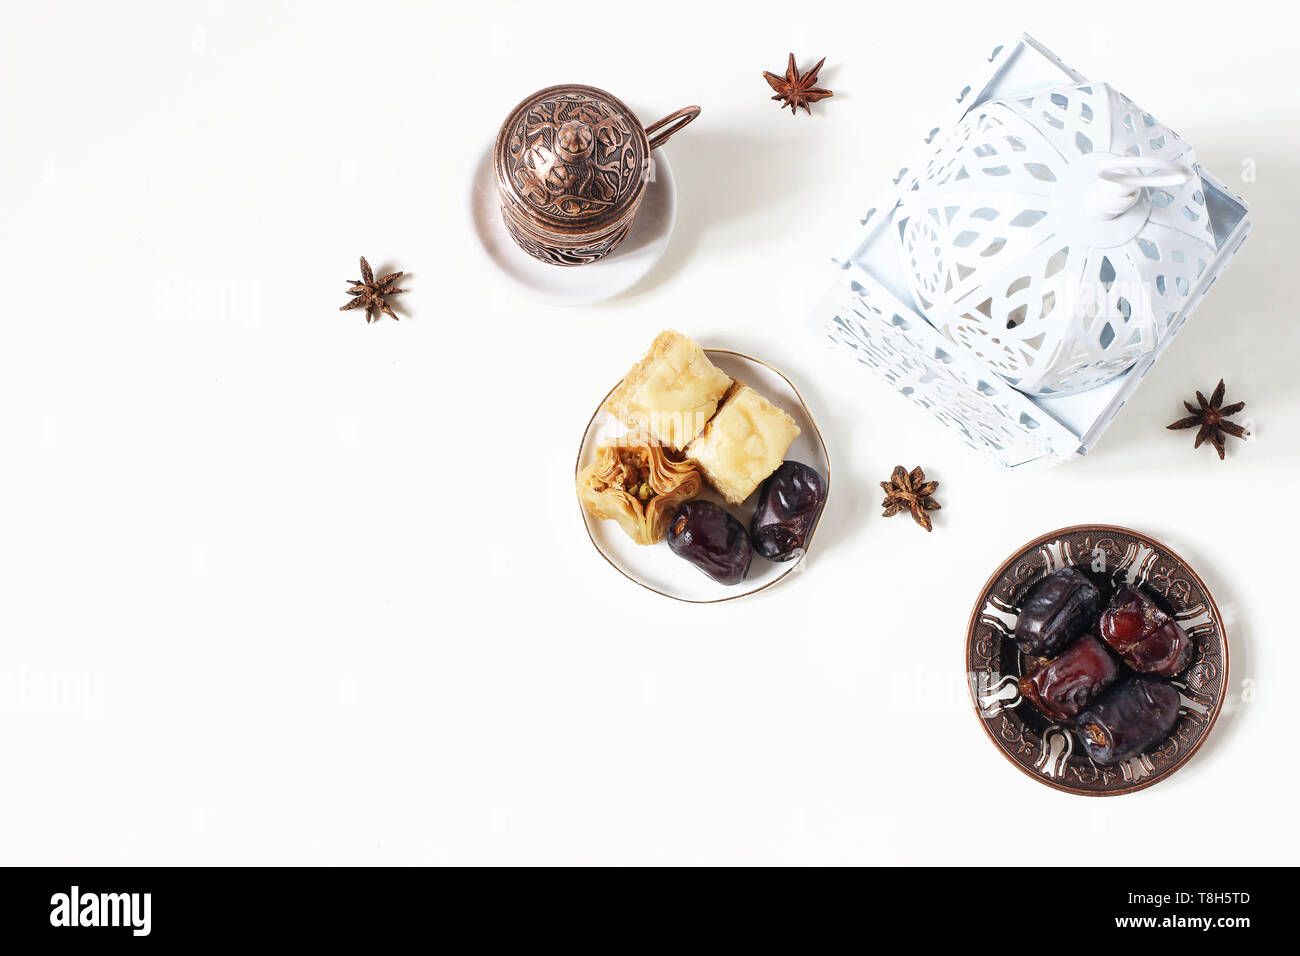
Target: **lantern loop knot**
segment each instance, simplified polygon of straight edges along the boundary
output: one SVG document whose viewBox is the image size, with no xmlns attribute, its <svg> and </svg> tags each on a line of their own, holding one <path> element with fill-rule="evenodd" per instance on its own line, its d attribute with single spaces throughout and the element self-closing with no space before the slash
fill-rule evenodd
<svg viewBox="0 0 1300 956">
<path fill-rule="evenodd" d="M 1184 185 L 1192 179 L 1194 171 L 1181 164 L 1156 157 L 1131 157 L 1117 155 L 1109 157 L 1096 157 L 1097 178 L 1088 189 L 1085 197 L 1088 207 L 1093 214 L 1104 219 L 1114 219 L 1129 210 L 1138 202 L 1142 189 Z"/>
</svg>

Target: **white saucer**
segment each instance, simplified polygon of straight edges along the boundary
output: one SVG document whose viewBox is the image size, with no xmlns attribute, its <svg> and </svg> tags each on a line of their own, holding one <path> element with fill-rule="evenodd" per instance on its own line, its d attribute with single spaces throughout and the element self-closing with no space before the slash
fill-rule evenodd
<svg viewBox="0 0 1300 956">
<path fill-rule="evenodd" d="M 687 561 L 673 553 L 666 542 L 647 546 L 637 545 L 628 538 L 616 521 L 594 519 L 578 504 L 586 529 L 598 552 L 625 577 L 655 593 L 688 603 L 710 603 L 729 600 L 756 593 L 807 567 L 813 540 L 809 539 L 809 551 L 800 560 L 773 563 L 755 554 L 749 575 L 738 585 L 728 586 L 717 583 Z M 824 478 L 828 498 L 830 490 L 830 457 L 812 415 L 796 388 L 780 371 L 756 359 L 730 350 L 704 349 L 711 361 L 722 371 L 751 385 L 793 418 L 801 432 L 787 452 L 787 459 L 803 462 L 819 472 Z M 624 433 L 627 429 L 599 406 L 583 435 L 574 476 L 593 460 L 600 440 Z M 757 492 L 741 506 L 729 506 L 710 488 L 699 496 L 722 505 L 748 527 L 757 502 Z"/>
<path fill-rule="evenodd" d="M 494 270 L 525 297 L 548 305 L 565 307 L 587 305 L 609 299 L 629 289 L 649 273 L 663 255 L 673 231 L 676 215 L 676 192 L 671 167 L 662 148 L 652 153 L 652 178 L 629 233 L 613 253 L 594 263 L 573 267 L 550 265 L 532 258 L 515 244 L 505 227 L 497 200 L 492 151 L 489 147 L 475 169 L 470 192 L 470 215 L 476 236 Z"/>
</svg>

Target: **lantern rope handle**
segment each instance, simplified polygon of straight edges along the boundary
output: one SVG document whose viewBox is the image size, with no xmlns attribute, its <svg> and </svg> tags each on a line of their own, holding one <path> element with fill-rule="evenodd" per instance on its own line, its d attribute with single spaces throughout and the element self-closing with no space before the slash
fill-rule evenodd
<svg viewBox="0 0 1300 956">
<path fill-rule="evenodd" d="M 1150 187 L 1179 186 L 1191 180 L 1195 173 L 1189 168 L 1173 161 L 1152 157 L 1111 156 L 1099 160 L 1097 178 L 1087 192 L 1087 200 L 1092 212 L 1101 218 L 1112 219 L 1124 213 L 1138 202 L 1141 189 Z"/>
</svg>

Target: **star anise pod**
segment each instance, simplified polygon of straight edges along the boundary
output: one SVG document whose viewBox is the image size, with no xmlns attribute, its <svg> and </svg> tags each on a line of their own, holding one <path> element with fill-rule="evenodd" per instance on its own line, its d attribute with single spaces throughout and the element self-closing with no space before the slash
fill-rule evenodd
<svg viewBox="0 0 1300 956">
<path fill-rule="evenodd" d="M 342 311 L 365 308 L 368 324 L 384 313 L 398 320 L 398 316 L 386 302 L 386 297 L 402 294 L 407 290 L 391 287 L 404 273 L 398 272 L 385 275 L 376 280 L 370 266 L 365 258 L 361 256 L 360 261 L 362 280 L 352 280 L 348 293 L 355 298 L 339 309 Z"/>
<path fill-rule="evenodd" d="M 1250 433 L 1241 426 L 1226 420 L 1244 409 L 1245 403 L 1239 402 L 1226 406 L 1222 405 L 1225 394 L 1225 384 L 1222 378 L 1208 401 L 1200 391 L 1195 392 L 1199 408 L 1184 400 L 1189 416 L 1167 426 L 1170 431 L 1195 427 L 1199 428 L 1193 447 L 1198 449 L 1206 439 L 1210 439 L 1221 461 L 1225 456 L 1225 433 L 1244 440 Z"/>
<path fill-rule="evenodd" d="M 928 532 L 932 530 L 932 523 L 928 511 L 940 510 L 940 505 L 933 497 L 939 483 L 935 481 L 926 481 L 924 472 L 919 465 L 909 473 L 901 465 L 894 468 L 890 481 L 879 483 L 887 496 L 882 503 L 884 517 L 891 517 L 905 510 L 909 511 L 914 520 Z"/>
<path fill-rule="evenodd" d="M 783 101 L 782 108 L 787 105 L 791 108 L 792 115 L 796 114 L 797 107 L 801 106 L 810 114 L 809 104 L 834 95 L 831 91 L 815 87 L 821 67 L 825 61 L 824 57 L 807 73 L 801 75 L 797 72 L 794 54 L 790 52 L 787 71 L 784 77 L 764 70 L 762 76 L 776 93 L 771 99 Z"/>
</svg>

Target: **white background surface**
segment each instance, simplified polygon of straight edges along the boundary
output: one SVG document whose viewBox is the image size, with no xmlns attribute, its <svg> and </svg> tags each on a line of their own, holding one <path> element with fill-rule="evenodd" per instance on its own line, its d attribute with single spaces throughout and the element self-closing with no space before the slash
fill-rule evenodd
<svg viewBox="0 0 1300 956">
<path fill-rule="evenodd" d="M 1088 835 L 1068 862 L 1153 861 L 1141 820 L 1182 835 L 1161 851 L 1164 863 L 1296 862 L 1294 547 L 1298 143 L 1294 35 L 1262 5 L 1012 4 L 749 4 L 732 15 L 697 2 L 545 9 L 533 4 L 158 3 L 125 5 L 4 3 L 0 53 L 0 265 L 6 297 L 0 353 L 0 768 L 0 858 L 9 863 L 462 862 L 1008 863 L 1027 820 L 1058 820 Z M 997 474 L 879 382 L 827 359 L 801 323 L 825 283 L 825 258 L 991 48 L 1025 29 L 1093 78 L 1110 81 L 1191 141 L 1202 161 L 1253 204 L 1254 235 L 1090 458 L 1040 474 Z M 1145 793 L 1105 800 L 1066 797 L 1023 777 L 986 740 L 969 706 L 960 656 L 969 609 L 988 573 L 1026 539 L 1077 521 L 1127 524 L 1164 540 L 1193 562 L 1229 620 L 1234 682 L 1254 681 L 1255 702 L 1230 701 L 1208 745 L 1176 776 Z M 752 599 L 701 608 L 670 603 L 626 582 L 603 562 L 584 535 L 571 488 L 573 455 L 594 404 L 664 326 L 775 362 L 803 391 L 831 446 L 836 485 L 808 572 Z M 511 105 L 535 88 L 571 80 L 617 93 L 648 121 L 691 102 L 704 114 L 668 147 L 681 199 L 676 234 L 663 262 L 632 292 L 604 305 L 568 312 L 531 305 L 496 285 L 467 232 L 468 176 Z M 1218 458 L 1162 427 L 1221 376 L 1258 424 L 1259 439 Z M 878 483 L 896 463 L 924 465 L 944 502 L 933 534 L 879 514 Z M 412 273 L 397 325 L 337 311 L 358 258 Z M 771 102 L 761 70 L 782 71 L 790 49 L 805 68 L 825 54 L 824 82 L 837 96 L 794 118 Z"/>
</svg>

